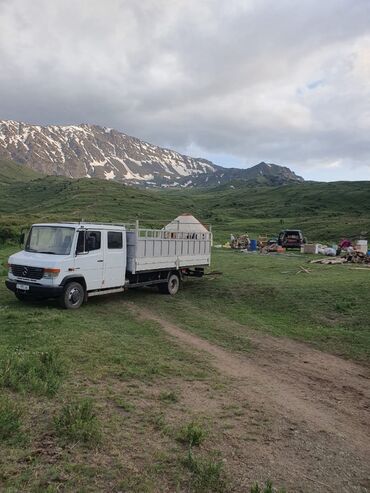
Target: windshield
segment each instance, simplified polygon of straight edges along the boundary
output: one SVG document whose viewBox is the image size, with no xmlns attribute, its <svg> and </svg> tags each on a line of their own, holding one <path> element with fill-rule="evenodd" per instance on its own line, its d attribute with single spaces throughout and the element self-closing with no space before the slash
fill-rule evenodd
<svg viewBox="0 0 370 493">
<path fill-rule="evenodd" d="M 25 250 L 29 252 L 33 252 L 60 255 L 66 255 L 70 254 L 73 237 L 75 232 L 74 228 L 55 226 L 33 226 L 29 234 L 26 245 Z"/>
</svg>

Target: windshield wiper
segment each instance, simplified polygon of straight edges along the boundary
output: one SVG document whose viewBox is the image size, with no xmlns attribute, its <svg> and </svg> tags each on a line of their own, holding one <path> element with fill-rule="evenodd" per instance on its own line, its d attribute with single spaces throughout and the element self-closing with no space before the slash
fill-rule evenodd
<svg viewBox="0 0 370 493">
<path fill-rule="evenodd" d="M 37 253 L 48 254 L 56 254 L 55 252 L 49 251 L 37 251 Z"/>
</svg>

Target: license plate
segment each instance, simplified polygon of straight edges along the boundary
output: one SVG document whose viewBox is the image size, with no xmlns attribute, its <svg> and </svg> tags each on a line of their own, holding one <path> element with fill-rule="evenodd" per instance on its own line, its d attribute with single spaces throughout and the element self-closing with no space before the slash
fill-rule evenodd
<svg viewBox="0 0 370 493">
<path fill-rule="evenodd" d="M 29 290 L 29 285 L 23 284 L 21 284 L 17 283 L 16 286 L 17 289 L 27 291 Z"/>
</svg>

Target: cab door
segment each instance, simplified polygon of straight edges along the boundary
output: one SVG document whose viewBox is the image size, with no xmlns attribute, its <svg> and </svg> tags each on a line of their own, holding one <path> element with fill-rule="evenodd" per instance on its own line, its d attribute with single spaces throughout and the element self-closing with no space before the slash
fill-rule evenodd
<svg viewBox="0 0 370 493">
<path fill-rule="evenodd" d="M 119 287 L 123 286 L 125 282 L 126 264 L 126 239 L 125 232 L 121 230 L 114 230 L 113 228 L 103 233 L 106 234 L 104 262 L 104 287 L 109 288 Z"/>
<path fill-rule="evenodd" d="M 102 240 L 102 231 L 93 229 L 89 230 L 79 231 L 77 241 L 75 264 L 75 270 L 76 274 L 81 274 L 85 279 L 88 292 L 89 291 L 103 288 L 104 260 L 104 252 Z"/>
</svg>

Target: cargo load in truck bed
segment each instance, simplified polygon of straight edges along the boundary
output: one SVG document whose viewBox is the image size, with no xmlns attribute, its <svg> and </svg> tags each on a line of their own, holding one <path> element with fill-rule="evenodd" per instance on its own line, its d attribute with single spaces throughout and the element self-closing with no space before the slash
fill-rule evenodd
<svg viewBox="0 0 370 493">
<path fill-rule="evenodd" d="M 135 228 L 127 231 L 127 271 L 133 274 L 144 271 L 162 269 L 176 269 L 188 267 L 205 266 L 210 265 L 212 234 L 208 231 L 206 227 L 190 215 L 184 215 L 178 217 L 164 228 L 159 230 Z"/>
</svg>

